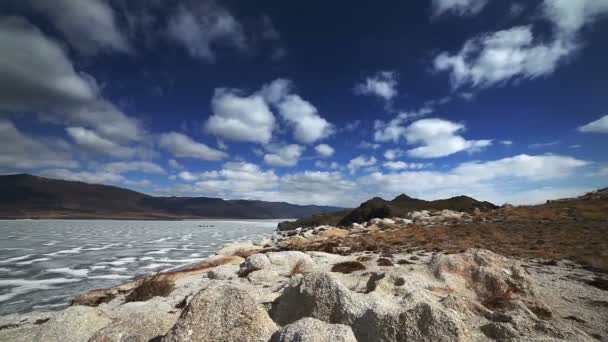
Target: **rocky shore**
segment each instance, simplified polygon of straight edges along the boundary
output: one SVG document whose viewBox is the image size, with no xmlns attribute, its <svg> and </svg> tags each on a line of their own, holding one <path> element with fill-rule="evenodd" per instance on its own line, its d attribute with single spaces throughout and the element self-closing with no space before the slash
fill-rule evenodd
<svg viewBox="0 0 608 342">
<path fill-rule="evenodd" d="M 605 274 L 567 259 L 506 256 L 479 247 L 456 251 L 423 246 L 402 248 L 398 244 L 356 248 L 347 241 L 420 229 L 432 234 L 434 229 L 475 224 L 480 218 L 473 214 L 445 210 L 412 212 L 404 217 L 377 219 L 355 224 L 347 229 L 325 226 L 278 233 L 269 240 L 229 244 L 203 262 L 182 270 L 150 276 L 111 288 L 92 291 L 75 298 L 69 308 L 54 312 L 38 312 L 0 317 L 0 341 L 89 341 L 94 342 L 125 341 L 250 341 L 297 342 L 338 341 L 608 341 L 608 295 Z"/>
</svg>

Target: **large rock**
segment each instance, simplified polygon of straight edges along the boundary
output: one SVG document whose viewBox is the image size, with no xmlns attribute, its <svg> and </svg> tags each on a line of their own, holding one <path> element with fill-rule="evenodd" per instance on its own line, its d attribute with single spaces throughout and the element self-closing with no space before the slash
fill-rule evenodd
<svg viewBox="0 0 608 342">
<path fill-rule="evenodd" d="M 231 279 L 236 278 L 239 270 L 239 266 L 235 265 L 221 265 L 214 268 L 207 273 L 208 279 L 219 280 L 227 280 Z"/>
<path fill-rule="evenodd" d="M 342 324 L 331 324 L 312 318 L 308 317 L 299 320 L 282 328 L 273 335 L 271 342 L 357 342 L 357 341 L 350 327 Z"/>
<path fill-rule="evenodd" d="M 375 293 L 367 294 L 354 293 L 340 283 L 334 275 L 323 273 L 311 273 L 293 281 L 273 304 L 271 315 L 278 323 L 283 325 L 291 323 L 305 317 L 312 317 L 326 322 L 349 325 L 359 341 L 463 341 L 467 338 L 466 329 L 456 313 L 433 302 L 408 303 L 404 305 L 390 296 Z"/>
<path fill-rule="evenodd" d="M 235 286 L 223 285 L 208 288 L 198 293 L 185 308 L 177 322 L 162 340 L 166 342 L 180 342 L 184 341 L 201 342 L 222 341 L 226 342 L 255 341 L 268 341 L 277 328 L 276 324 L 272 321 L 265 310 L 244 290 Z"/>
<path fill-rule="evenodd" d="M 175 322 L 174 320 L 165 315 L 134 315 L 123 320 L 118 320 L 110 324 L 104 328 L 96 332 L 89 340 L 89 342 L 147 342 L 154 338 L 165 335 Z"/>
<path fill-rule="evenodd" d="M 34 341 L 57 342 L 83 342 L 87 341 L 99 330 L 111 323 L 111 319 L 99 309 L 86 306 L 73 306 L 66 309 L 47 322 L 40 326 L 39 334 Z"/>
</svg>

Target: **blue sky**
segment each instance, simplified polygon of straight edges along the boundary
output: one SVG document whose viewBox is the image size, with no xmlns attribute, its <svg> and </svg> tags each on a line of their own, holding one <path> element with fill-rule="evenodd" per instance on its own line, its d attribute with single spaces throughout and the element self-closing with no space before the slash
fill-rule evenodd
<svg viewBox="0 0 608 342">
<path fill-rule="evenodd" d="M 7 174 L 24 172 L 57 178 L 118 185 L 152 194 L 262 199 L 307 204 L 355 205 L 372 196 L 393 197 L 401 193 L 432 199 L 464 194 L 499 203 L 531 203 L 578 194 L 608 184 L 608 95 L 608 46 L 608 0 L 555 0 L 527 1 L 451 0 L 363 2 L 195 1 L 58 0 L 51 2 L 14 0 L 0 4 L 0 172 Z"/>
</svg>

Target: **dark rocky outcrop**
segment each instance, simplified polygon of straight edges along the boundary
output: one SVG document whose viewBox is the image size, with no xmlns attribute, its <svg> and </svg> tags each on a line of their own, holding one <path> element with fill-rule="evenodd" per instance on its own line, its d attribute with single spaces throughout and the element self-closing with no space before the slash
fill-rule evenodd
<svg viewBox="0 0 608 342">
<path fill-rule="evenodd" d="M 295 229 L 300 227 L 305 228 L 326 225 L 347 227 L 355 223 L 363 223 L 375 218 L 404 217 L 408 212 L 424 210 L 440 210 L 447 209 L 460 212 L 474 213 L 476 209 L 482 211 L 486 211 L 498 208 L 499 207 L 489 202 L 483 202 L 467 196 L 459 196 L 441 200 L 429 201 L 414 198 L 401 194 L 392 200 L 388 201 L 378 197 L 373 198 L 361 204 L 359 207 L 349 211 L 343 211 L 327 214 L 318 215 L 301 219 L 294 221 L 279 222 L 278 231 L 286 231 Z"/>
</svg>

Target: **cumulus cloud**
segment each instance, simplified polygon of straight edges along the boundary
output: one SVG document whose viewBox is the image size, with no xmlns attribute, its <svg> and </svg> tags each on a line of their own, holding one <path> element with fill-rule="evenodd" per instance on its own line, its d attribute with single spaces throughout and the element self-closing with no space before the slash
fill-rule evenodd
<svg viewBox="0 0 608 342">
<path fill-rule="evenodd" d="M 212 108 L 213 114 L 208 120 L 205 125 L 205 130 L 210 133 L 228 139 L 242 141 L 264 143 L 269 143 L 272 137 L 272 133 L 275 127 L 275 118 L 264 98 L 261 94 L 253 94 L 249 96 L 242 96 L 238 90 L 221 88 L 215 91 L 212 101 Z"/>
<path fill-rule="evenodd" d="M 413 170 L 422 169 L 426 168 L 430 166 L 430 164 L 424 163 L 408 163 L 401 161 L 389 161 L 384 163 L 383 162 L 383 166 L 388 169 L 393 171 L 398 170 L 411 169 Z"/>
<path fill-rule="evenodd" d="M 89 130 L 82 127 L 68 127 L 66 130 L 68 134 L 74 141 L 78 145 L 88 150 L 109 155 L 118 158 L 132 158 L 135 153 L 134 149 L 122 146 L 112 141 L 99 136 L 95 131 Z"/>
<path fill-rule="evenodd" d="M 334 126 L 318 114 L 317 108 L 309 102 L 303 99 L 298 95 L 288 95 L 277 104 L 278 109 L 280 114 L 294 130 L 293 136 L 298 142 L 305 143 L 313 143 L 329 136 L 334 133 Z"/>
<path fill-rule="evenodd" d="M 0 108 L 9 111 L 47 110 L 59 107 L 63 108 L 89 102 L 96 98 L 96 85 L 76 71 L 64 51 L 57 42 L 47 37 L 25 19 L 18 17 L 5 17 L 0 20 L 0 47 L 3 57 L 0 63 L 0 72 L 3 76 L 0 82 Z"/>
<path fill-rule="evenodd" d="M 362 155 L 358 156 L 358 157 L 351 159 L 347 165 L 347 167 L 351 174 L 355 173 L 359 168 L 372 166 L 376 164 L 377 161 L 375 157 L 369 157 Z"/>
<path fill-rule="evenodd" d="M 228 156 L 225 152 L 211 148 L 204 144 L 195 141 L 183 134 L 175 132 L 168 133 L 160 134 L 159 146 L 177 157 L 184 158 L 193 158 L 212 161 L 224 159 Z"/>
<path fill-rule="evenodd" d="M 474 87 L 485 87 L 506 82 L 513 79 L 531 79 L 550 74 L 554 71 L 560 62 L 574 51 L 575 47 L 571 41 L 557 40 L 547 43 L 540 42 L 534 38 L 531 26 L 520 26 L 479 36 L 467 41 L 457 54 L 441 53 L 434 59 L 434 66 L 437 71 L 445 71 L 450 73 L 453 88 L 457 88 L 467 85 Z"/>
<path fill-rule="evenodd" d="M 18 17 L 5 17 L 0 20 L 0 49 L 3 53 L 3 57 L 0 61 L 0 72 L 3 76 L 0 80 L 0 110 L 11 112 L 19 112 L 38 113 L 48 119 L 54 121 L 93 128 L 107 138 L 119 141 L 137 140 L 142 138 L 144 131 L 139 121 L 126 115 L 111 103 L 100 97 L 98 86 L 93 78 L 85 74 L 77 72 L 59 43 L 47 37 L 25 19 Z"/>
<path fill-rule="evenodd" d="M 280 116 L 293 131 L 293 136 L 297 142 L 308 144 L 322 139 L 334 133 L 334 126 L 319 115 L 317 109 L 311 103 L 292 93 L 292 85 L 291 81 L 279 78 L 270 83 L 263 86 L 259 91 L 248 96 L 244 95 L 239 90 L 222 88 L 217 89 L 212 100 L 212 109 L 214 114 L 209 118 L 205 125 L 206 131 L 210 133 L 227 139 L 267 144 L 271 141 L 273 132 L 277 125 L 271 106 L 278 111 Z"/>
<path fill-rule="evenodd" d="M 223 165 L 222 169 L 216 171 L 214 177 L 197 181 L 185 187 L 180 187 L 172 189 L 165 189 L 169 194 L 181 191 L 188 195 L 195 193 L 207 194 L 212 193 L 223 198 L 240 198 L 279 201 L 284 201 L 299 204 L 306 204 L 335 205 L 344 203 L 344 193 L 356 189 L 356 184 L 343 178 L 341 172 L 310 171 L 298 172 L 278 177 L 272 170 L 265 171 L 255 164 L 244 162 L 228 162 Z"/>
<path fill-rule="evenodd" d="M 55 27 L 66 37 L 70 44 L 84 54 L 94 54 L 100 52 L 105 52 L 112 50 L 123 52 L 130 52 L 131 48 L 126 38 L 118 27 L 115 18 L 115 14 L 108 2 L 101 0 L 56 0 L 52 1 L 38 0 L 29 0 L 28 3 L 33 9 L 48 17 Z"/>
<path fill-rule="evenodd" d="M 453 88 L 459 88 L 464 86 L 479 87 L 485 87 L 523 79 L 531 79 L 551 74 L 562 63 L 575 53 L 583 44 L 580 33 L 583 28 L 608 13 L 608 1 L 582 0 L 578 1 L 560 0 L 544 0 L 539 17 L 545 18 L 551 23 L 553 30 L 551 39 L 542 39 L 534 35 L 532 26 L 519 26 L 500 31 L 482 34 L 467 41 L 458 53 L 452 54 L 445 52 L 439 54 L 434 61 L 435 70 L 449 73 Z"/>
<path fill-rule="evenodd" d="M 367 78 L 361 83 L 355 85 L 354 90 L 355 94 L 364 95 L 370 95 L 377 96 L 387 101 L 388 101 L 395 97 L 398 93 L 397 88 L 396 90 L 397 84 L 396 73 L 393 71 L 381 71 Z"/>
<path fill-rule="evenodd" d="M 417 110 L 411 111 L 402 111 L 393 119 L 387 122 L 376 120 L 374 123 L 374 140 L 380 142 L 386 142 L 388 141 L 397 142 L 404 136 L 406 129 L 405 124 L 410 121 L 427 115 L 432 113 L 433 109 L 427 105 Z"/>
<path fill-rule="evenodd" d="M 61 168 L 59 169 L 50 169 L 39 172 L 38 174 L 45 177 L 68 180 L 96 184 L 117 184 L 127 181 L 122 175 L 105 171 L 89 172 L 91 171 L 75 171 Z"/>
<path fill-rule="evenodd" d="M 405 153 L 406 152 L 400 149 L 389 149 L 385 151 L 384 156 L 385 159 L 392 160 L 396 159 L 404 155 Z"/>
<path fill-rule="evenodd" d="M 440 16 L 446 14 L 454 14 L 462 16 L 469 16 L 478 14 L 487 4 L 489 0 L 433 0 L 433 12 L 434 16 Z"/>
<path fill-rule="evenodd" d="M 165 174 L 167 172 L 159 165 L 151 162 L 141 161 L 135 161 L 131 162 L 116 162 L 108 163 L 102 166 L 102 169 L 110 173 L 122 174 L 133 171 L 141 172 L 146 173 L 161 174 Z"/>
<path fill-rule="evenodd" d="M 579 132 L 590 133 L 608 133 L 608 115 L 606 115 L 595 121 L 589 123 L 585 125 L 578 128 Z"/>
<path fill-rule="evenodd" d="M 268 164 L 272 166 L 279 167 L 289 167 L 297 165 L 300 158 L 305 149 L 305 147 L 296 144 L 292 144 L 280 148 L 275 150 L 274 153 L 266 154 L 264 157 L 264 161 Z"/>
<path fill-rule="evenodd" d="M 79 163 L 73 158 L 69 150 L 69 145 L 64 141 L 57 139 L 42 138 L 27 135 L 21 132 L 11 121 L 0 119 L 0 168 L 12 170 L 33 169 L 47 167 L 54 167 L 71 168 L 78 167 Z"/>
<path fill-rule="evenodd" d="M 334 148 L 327 144 L 320 144 L 315 147 L 315 151 L 320 155 L 324 157 L 328 157 L 332 156 L 335 152 Z"/>
<path fill-rule="evenodd" d="M 422 158 L 435 158 L 447 156 L 462 151 L 476 152 L 492 144 L 492 140 L 468 140 L 457 134 L 461 132 L 465 129 L 464 125 L 446 120 L 436 118 L 419 120 L 413 123 L 405 129 L 404 134 L 409 144 L 421 144 L 422 146 L 416 147 L 407 151 L 407 155 L 411 157 Z"/>
<path fill-rule="evenodd" d="M 443 172 L 435 171 L 408 171 L 385 174 L 377 172 L 365 176 L 360 183 L 365 183 L 378 191 L 388 194 L 406 193 L 423 198 L 435 198 L 453 196 L 465 194 L 500 203 L 504 203 L 510 194 L 521 192 L 523 190 L 505 188 L 506 180 L 520 184 L 525 184 L 525 189 L 533 189 L 533 182 L 546 181 L 570 176 L 577 170 L 590 164 L 589 162 L 566 156 L 554 155 L 540 155 L 534 156 L 522 154 L 512 157 L 490 161 L 477 161 L 463 163 L 448 171 Z"/>
<path fill-rule="evenodd" d="M 208 62 L 212 62 L 216 59 L 216 55 L 212 48 L 219 45 L 234 48 L 240 51 L 247 51 L 247 42 L 242 25 L 233 15 L 214 1 L 205 1 L 188 4 L 181 4 L 169 19 L 167 31 L 169 37 L 177 43 L 185 47 L 191 56 Z"/>
</svg>

